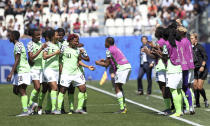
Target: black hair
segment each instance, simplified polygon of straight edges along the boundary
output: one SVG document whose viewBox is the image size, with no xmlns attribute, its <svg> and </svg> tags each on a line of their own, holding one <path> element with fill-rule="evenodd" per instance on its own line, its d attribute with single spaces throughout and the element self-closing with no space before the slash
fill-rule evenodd
<svg viewBox="0 0 210 126">
<path fill-rule="evenodd" d="M 109 43 L 110 45 L 114 45 L 115 42 L 113 37 L 107 37 L 105 41 Z"/>
<path fill-rule="evenodd" d="M 169 36 L 169 29 L 168 28 L 164 28 L 163 35 L 163 39 L 167 41 Z"/>
<path fill-rule="evenodd" d="M 142 36 L 141 39 L 142 42 L 143 38 L 146 38 L 148 41 L 148 37 L 146 36 Z"/>
<path fill-rule="evenodd" d="M 63 28 L 59 28 L 56 30 L 59 34 L 60 32 L 64 33 L 65 36 L 65 30 Z"/>
<path fill-rule="evenodd" d="M 49 38 L 50 41 L 52 41 L 52 39 L 54 36 L 56 31 L 55 30 L 51 30 L 46 33 L 46 37 Z"/>
<path fill-rule="evenodd" d="M 156 27 L 155 36 L 155 37 L 159 39 L 162 38 L 163 38 L 164 30 L 166 30 L 162 27 L 158 27 L 157 29 Z"/>
<path fill-rule="evenodd" d="M 168 40 L 171 46 L 173 47 L 177 47 L 176 44 L 176 40 L 179 41 L 181 40 L 181 36 L 176 29 L 172 28 L 168 28 L 168 34 L 169 32 Z"/>
<path fill-rule="evenodd" d="M 173 29 L 177 29 L 178 25 L 176 21 L 174 19 L 172 22 L 168 27 L 168 28 Z"/>
<path fill-rule="evenodd" d="M 36 31 L 41 31 L 38 29 L 33 29 L 29 31 L 29 35 L 33 37 Z"/>
<path fill-rule="evenodd" d="M 11 33 L 14 37 L 15 40 L 19 40 L 20 36 L 20 35 L 19 31 L 14 31 L 16 30 L 12 31 Z"/>
</svg>

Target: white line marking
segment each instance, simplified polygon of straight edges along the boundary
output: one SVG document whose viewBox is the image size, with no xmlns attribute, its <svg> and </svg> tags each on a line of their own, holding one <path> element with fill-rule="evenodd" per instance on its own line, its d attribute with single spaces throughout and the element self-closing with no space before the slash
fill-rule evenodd
<svg viewBox="0 0 210 126">
<path fill-rule="evenodd" d="M 160 96 L 156 95 L 149 95 L 149 96 L 159 99 L 163 100 L 164 99 Z"/>
<path fill-rule="evenodd" d="M 158 113 L 163 113 L 161 111 L 151 107 L 141 104 L 132 100 L 126 98 L 125 100 L 128 102 L 136 105 L 147 109 L 150 110 L 154 111 Z M 107 91 L 100 89 L 90 85 L 86 85 L 87 87 L 93 90 L 106 94 L 113 97 L 116 97 L 116 95 Z M 202 126 L 202 125 L 185 119 L 179 117 L 169 116 L 171 118 L 181 121 L 194 126 Z"/>
</svg>

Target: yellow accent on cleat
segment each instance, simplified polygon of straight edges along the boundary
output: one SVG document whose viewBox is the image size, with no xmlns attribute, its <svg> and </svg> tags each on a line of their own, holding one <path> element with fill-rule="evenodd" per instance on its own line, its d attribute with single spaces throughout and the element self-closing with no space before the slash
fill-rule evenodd
<svg viewBox="0 0 210 126">
<path fill-rule="evenodd" d="M 120 113 L 125 114 L 127 113 L 127 108 L 126 108 Z"/>
<path fill-rule="evenodd" d="M 74 113 L 70 112 L 68 114 L 70 115 Z"/>
<path fill-rule="evenodd" d="M 183 114 L 179 113 L 175 113 L 170 116 L 179 117 Z"/>
</svg>

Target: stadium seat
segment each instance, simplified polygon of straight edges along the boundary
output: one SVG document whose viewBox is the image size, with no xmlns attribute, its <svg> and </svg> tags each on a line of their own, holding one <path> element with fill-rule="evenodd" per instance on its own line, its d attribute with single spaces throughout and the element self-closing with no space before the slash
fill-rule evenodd
<svg viewBox="0 0 210 126">
<path fill-rule="evenodd" d="M 115 23 L 113 19 L 107 19 L 105 24 L 108 36 L 109 35 L 115 35 L 116 31 L 115 33 L 116 29 L 115 27 L 114 29 Z"/>
<path fill-rule="evenodd" d="M 42 18 L 42 23 L 45 27 L 46 24 L 47 18 L 51 24 L 51 15 L 43 15 Z"/>
<path fill-rule="evenodd" d="M 123 19 L 119 18 L 118 17 L 115 21 L 115 25 L 117 33 L 116 31 L 116 35 L 124 35 L 124 24 Z"/>
<path fill-rule="evenodd" d="M 125 33 L 127 35 L 132 35 L 134 30 L 133 25 L 133 20 L 131 18 L 127 18 L 125 19 L 124 19 Z"/>
<path fill-rule="evenodd" d="M 79 16 L 77 15 L 79 14 L 74 13 L 70 15 L 70 18 L 68 18 L 71 23 L 73 24 Z"/>
<path fill-rule="evenodd" d="M 61 16 L 62 23 L 63 21 L 64 23 L 66 16 L 68 21 L 69 15 L 66 13 L 63 13 Z"/>
<path fill-rule="evenodd" d="M 50 13 L 50 8 L 49 7 L 45 7 L 43 8 L 43 12 L 45 15 L 49 15 Z"/>
<path fill-rule="evenodd" d="M 88 17 L 89 16 L 85 13 L 80 13 L 79 18 L 82 23 L 85 19 L 87 22 Z"/>
<path fill-rule="evenodd" d="M 91 35 L 93 37 L 98 37 L 99 35 L 100 34 L 96 32 L 92 32 Z"/>
<path fill-rule="evenodd" d="M 139 8 L 140 13 L 142 16 L 142 18 L 147 18 L 148 13 L 148 9 L 147 5 L 140 5 Z"/>
<path fill-rule="evenodd" d="M 61 16 L 58 14 L 52 14 L 51 17 L 51 23 L 53 28 L 55 24 L 56 21 L 59 27 L 60 27 L 62 23 L 61 20 Z"/>
<path fill-rule="evenodd" d="M 92 19 L 96 19 L 97 21 L 98 18 L 97 13 L 93 12 L 94 13 L 89 13 L 88 18 L 90 22 Z"/>
<path fill-rule="evenodd" d="M 16 15 L 15 18 L 17 18 L 17 22 L 21 24 L 22 23 L 24 22 L 24 18 L 23 15 Z"/>
<path fill-rule="evenodd" d="M 14 16 L 12 15 L 7 15 L 6 18 L 5 22 L 6 24 L 6 28 L 11 18 L 12 19 L 14 24 Z"/>
<path fill-rule="evenodd" d="M 4 9 L 1 8 L 0 11 L 0 16 L 4 16 Z"/>
</svg>

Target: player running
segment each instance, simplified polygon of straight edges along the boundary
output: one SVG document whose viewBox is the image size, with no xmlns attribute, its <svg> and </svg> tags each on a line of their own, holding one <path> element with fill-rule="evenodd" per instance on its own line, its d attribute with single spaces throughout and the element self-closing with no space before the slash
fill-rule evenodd
<svg viewBox="0 0 210 126">
<path fill-rule="evenodd" d="M 78 98 L 78 106 L 76 112 L 77 113 L 84 114 L 88 114 L 82 109 L 84 103 L 86 90 L 85 79 L 85 78 L 78 65 L 78 64 L 91 70 L 94 70 L 94 67 L 92 66 L 85 65 L 85 64 L 81 62 L 80 55 L 80 51 L 77 47 L 78 41 L 78 36 L 75 34 L 71 34 L 68 38 L 69 46 L 62 46 L 61 51 L 62 70 L 61 78 L 60 83 L 61 84 L 60 91 L 58 97 L 58 114 L 61 114 L 61 110 L 62 104 L 64 97 L 64 95 L 68 87 L 70 86 L 71 82 L 73 82 L 74 86 L 74 87 L 78 87 L 79 91 Z"/>
<path fill-rule="evenodd" d="M 59 37 L 57 32 L 53 30 L 51 30 L 50 33 L 50 42 L 47 42 L 47 48 L 45 48 L 43 53 L 43 57 L 45 61 L 44 68 L 44 77 L 45 77 L 47 81 L 50 86 L 51 90 L 50 97 L 51 95 L 51 102 L 52 106 L 51 111 L 52 114 L 57 114 L 56 108 L 57 92 L 57 86 L 59 75 L 59 60 L 60 50 L 58 42 Z"/>
<path fill-rule="evenodd" d="M 40 91 L 40 87 L 43 79 L 43 75 L 42 60 L 43 60 L 42 55 L 44 48 L 48 47 L 47 46 L 46 42 L 44 45 L 40 40 L 40 34 L 41 36 L 40 30 L 36 29 L 35 28 L 32 32 L 32 41 L 29 42 L 27 46 L 28 50 L 29 62 L 30 62 L 31 70 L 31 77 L 34 84 L 34 89 L 32 90 L 28 105 L 30 114 L 34 112 L 35 107 L 39 106 L 38 105 L 38 96 Z"/>
<path fill-rule="evenodd" d="M 131 66 L 130 64 L 124 55 L 119 48 L 117 48 L 114 44 L 114 38 L 110 37 L 107 37 L 105 41 L 105 47 L 109 49 L 106 52 L 106 60 L 102 59 L 99 60 L 95 62 L 96 64 L 97 65 L 105 67 L 107 67 L 112 64 L 110 63 L 113 62 L 117 69 L 115 75 L 115 89 L 118 102 L 120 106 L 120 111 L 117 113 L 126 113 L 127 111 L 126 105 L 125 102 L 125 97 L 123 91 L 123 87 L 122 89 L 123 84 L 127 84 L 126 83 L 129 78 L 129 77 L 131 70 Z"/>
<path fill-rule="evenodd" d="M 29 66 L 26 54 L 26 51 L 24 46 L 22 42 L 19 42 L 20 33 L 17 31 L 11 31 L 9 34 L 9 41 L 13 43 L 14 45 L 14 54 L 15 62 L 10 73 L 7 78 L 7 81 L 11 81 L 11 79 L 14 73 L 13 91 L 13 93 L 21 97 L 21 101 L 23 112 L 20 114 L 16 116 L 28 116 L 29 114 L 27 106 L 28 102 L 28 97 L 26 93 L 27 85 L 30 85 L 30 66 Z"/>
</svg>

